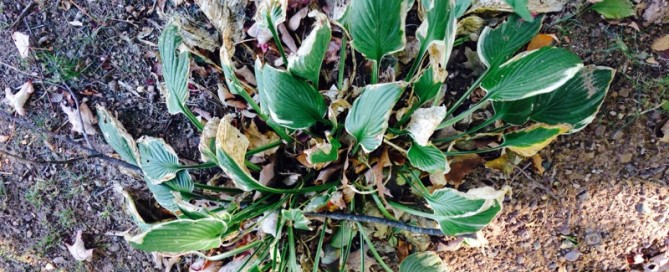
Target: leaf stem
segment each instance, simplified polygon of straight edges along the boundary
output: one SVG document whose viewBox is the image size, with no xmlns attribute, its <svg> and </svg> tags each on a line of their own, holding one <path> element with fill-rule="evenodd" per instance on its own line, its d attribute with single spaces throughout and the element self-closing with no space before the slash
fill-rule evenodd
<svg viewBox="0 0 669 272">
<path fill-rule="evenodd" d="M 278 140 L 263 146 L 247 151 L 246 156 L 249 157 L 255 154 L 257 154 L 276 147 L 280 146 L 283 142 L 284 141 Z"/>
<path fill-rule="evenodd" d="M 371 80 L 371 84 L 377 84 L 379 79 L 379 72 L 380 64 L 380 60 L 375 60 L 377 61 L 373 61 L 372 70 Z"/>
<path fill-rule="evenodd" d="M 182 111 L 189 121 L 195 126 L 198 131 L 198 132 L 202 132 L 203 128 L 204 130 L 204 125 L 196 118 L 192 112 L 188 107 L 184 105 L 184 106 L 181 107 Z"/>
<path fill-rule="evenodd" d="M 262 243 L 262 240 L 258 240 L 243 246 L 234 249 L 221 254 L 212 256 L 208 256 L 202 253 L 195 251 L 191 253 L 193 253 L 205 259 L 212 261 L 217 261 L 225 259 L 233 256 L 238 254 L 255 247 Z"/>
<path fill-rule="evenodd" d="M 314 258 L 313 270 L 311 271 L 316 272 L 318 272 L 318 269 L 320 261 L 320 256 L 322 251 L 322 247 L 324 240 L 325 233 L 327 228 L 327 218 L 325 218 L 319 238 L 319 242 L 318 242 L 316 254 Z"/>
<path fill-rule="evenodd" d="M 271 32 L 276 45 L 283 60 L 285 66 L 289 65 L 288 64 L 288 61 L 284 50 L 282 44 L 275 27 L 270 15 L 269 12 L 266 15 L 266 19 L 268 23 L 268 27 Z"/>
<path fill-rule="evenodd" d="M 406 76 L 407 81 L 408 80 L 412 79 L 412 78 L 417 71 L 418 69 L 418 67 L 420 67 L 423 61 L 425 55 L 426 49 L 424 49 L 422 48 L 423 46 L 421 44 L 421 49 L 420 48 L 419 54 L 414 61 L 414 62 L 412 66 Z"/>
<path fill-rule="evenodd" d="M 222 187 L 218 186 L 213 186 L 195 182 L 194 185 L 197 188 L 204 190 L 208 190 L 216 192 L 222 192 L 240 194 L 238 193 L 243 193 L 243 190 L 235 188 Z"/>
<path fill-rule="evenodd" d="M 360 234 L 361 234 L 373 255 L 378 262 L 381 267 L 388 272 L 393 272 L 391 268 L 386 264 L 378 253 L 375 247 L 372 243 L 371 241 L 364 231 L 361 224 L 357 221 L 356 223 L 359 229 Z"/>
<path fill-rule="evenodd" d="M 483 153 L 500 150 L 501 149 L 505 147 L 507 147 L 503 144 L 496 147 L 491 148 L 487 149 L 476 150 L 456 151 L 454 151 L 442 152 L 447 156 L 463 155 L 470 154 L 474 154 Z"/>
<path fill-rule="evenodd" d="M 490 69 L 488 69 L 480 76 L 479 77 L 461 97 L 455 102 L 447 112 L 446 115 L 447 116 L 451 115 L 470 95 L 480 84 L 484 77 L 486 76 Z"/>
<path fill-rule="evenodd" d="M 338 77 L 338 84 L 339 90 L 343 90 L 343 86 L 346 60 L 347 54 L 346 55 L 347 41 L 347 36 L 345 32 L 342 37 L 340 50 L 339 55 Z"/>
<path fill-rule="evenodd" d="M 486 127 L 491 124 L 500 119 L 502 115 L 494 115 L 494 116 L 489 119 L 488 119 L 476 126 L 464 132 L 451 136 L 443 138 L 437 139 L 433 139 L 432 142 L 436 144 L 442 144 L 440 143 L 450 142 L 459 138 L 469 135 L 478 131 Z"/>
<path fill-rule="evenodd" d="M 373 199 L 379 210 L 383 216 L 390 220 L 397 220 L 396 218 L 392 216 L 381 201 L 379 196 L 376 194 L 371 194 Z M 383 193 L 379 191 L 378 193 Z"/>
<path fill-rule="evenodd" d="M 390 141 L 386 139 L 384 139 L 383 142 L 387 144 L 397 150 L 405 154 L 409 153 L 404 149 L 396 145 Z"/>
<path fill-rule="evenodd" d="M 485 105 L 489 98 L 485 97 L 483 99 L 467 110 L 452 118 L 444 121 L 438 125 L 437 129 L 442 129 L 449 126 L 453 125 L 471 114 Z M 447 116 L 449 115 L 448 113 Z"/>
<path fill-rule="evenodd" d="M 181 166 L 181 169 L 191 170 L 204 169 L 212 168 L 217 166 L 217 163 L 213 162 L 205 162 L 207 163 L 197 164 L 195 165 Z"/>
<path fill-rule="evenodd" d="M 330 213 L 312 212 L 308 212 L 303 214 L 308 217 L 317 217 L 328 218 L 336 220 L 342 220 L 358 222 L 362 222 L 376 224 L 380 224 L 387 225 L 394 228 L 403 230 L 408 231 L 413 233 L 429 235 L 434 236 L 446 236 L 438 229 L 423 228 L 411 225 L 398 221 L 391 220 L 383 218 L 364 215 L 351 214 L 343 213 Z"/>
</svg>

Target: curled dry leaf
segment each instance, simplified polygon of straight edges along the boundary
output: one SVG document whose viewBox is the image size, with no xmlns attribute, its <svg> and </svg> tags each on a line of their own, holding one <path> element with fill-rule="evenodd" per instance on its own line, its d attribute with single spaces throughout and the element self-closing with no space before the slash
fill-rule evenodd
<svg viewBox="0 0 669 272">
<path fill-rule="evenodd" d="M 220 270 L 222 265 L 220 261 L 211 261 L 204 259 L 198 259 L 198 260 L 191 264 L 189 268 L 189 272 L 216 272 Z"/>
<path fill-rule="evenodd" d="M 526 50 L 529 51 L 541 48 L 542 47 L 553 45 L 554 43 L 559 41 L 559 39 L 553 34 L 538 34 L 532 39 L 528 45 Z"/>
<path fill-rule="evenodd" d="M 494 11 L 513 12 L 513 9 L 508 5 L 506 0 L 474 0 L 470 9 L 468 12 L 471 13 L 476 13 Z M 557 12 L 563 9 L 564 5 L 570 0 L 527 0 L 527 6 L 529 10 L 533 13 L 544 13 Z"/>
<path fill-rule="evenodd" d="M 413 138 L 419 145 L 423 146 L 427 145 L 430 138 L 438 126 L 445 117 L 446 113 L 446 106 L 438 106 L 440 107 L 420 108 L 413 113 L 410 121 L 406 128 L 407 131 L 411 134 Z"/>
<path fill-rule="evenodd" d="M 27 101 L 29 97 L 34 91 L 34 87 L 32 82 L 28 81 L 22 85 L 21 89 L 14 95 L 9 87 L 5 89 L 5 98 L 3 102 L 9 105 L 20 115 L 24 116 L 26 113 L 24 106 Z"/>
<path fill-rule="evenodd" d="M 77 111 L 76 106 L 69 106 L 67 102 L 64 99 L 60 104 L 61 108 L 68 118 L 68 120 L 72 125 L 71 131 L 83 134 L 84 133 L 90 135 L 95 135 L 96 131 L 94 125 L 97 124 L 97 119 L 85 102 L 82 102 L 79 106 L 79 111 Z M 79 113 L 82 115 L 80 119 Z"/>
<path fill-rule="evenodd" d="M 655 51 L 660 52 L 669 50 L 669 34 L 668 34 L 654 41 L 652 45 L 652 49 Z"/>
<path fill-rule="evenodd" d="M 491 161 L 485 163 L 486 168 L 495 169 L 500 171 L 506 175 L 510 175 L 514 169 L 523 159 L 522 157 L 510 151 L 508 151 L 502 155 L 498 158 Z"/>
<path fill-rule="evenodd" d="M 19 32 L 14 32 L 12 36 L 12 38 L 19 52 L 20 56 L 24 59 L 28 57 L 29 55 L 29 46 L 30 48 L 29 40 L 29 36 L 23 33 Z"/>
<path fill-rule="evenodd" d="M 478 167 L 484 164 L 486 161 L 477 154 L 464 154 L 466 155 L 457 156 L 453 158 L 449 161 L 451 169 L 446 175 L 445 173 L 445 179 L 452 184 L 457 188 L 462 182 L 466 176 L 472 172 Z"/>
<path fill-rule="evenodd" d="M 543 160 L 540 154 L 536 154 L 532 156 L 532 162 L 534 169 L 537 174 L 541 175 L 545 172 L 545 168 L 543 166 Z"/>
<path fill-rule="evenodd" d="M 277 211 L 278 212 L 273 212 L 269 214 L 265 213 L 263 217 L 261 217 L 260 230 L 264 233 L 269 234 L 276 237 L 277 227 L 279 216 L 279 212 Z"/>
<path fill-rule="evenodd" d="M 308 7 L 304 7 L 293 15 L 289 20 L 288 23 L 288 28 L 293 31 L 297 30 L 297 29 L 300 25 L 301 21 L 306 17 L 309 12 L 309 8 Z"/>
<path fill-rule="evenodd" d="M 659 139 L 660 141 L 665 143 L 669 143 L 669 121 L 667 121 L 663 126 L 661 129 L 662 133 L 663 133 L 663 137 Z"/>
<path fill-rule="evenodd" d="M 277 134 L 272 131 L 268 131 L 264 133 L 261 132 L 255 123 L 256 122 L 251 122 L 247 129 L 244 132 L 244 133 L 250 144 L 248 148 L 253 149 L 268 145 L 275 142 L 281 138 Z M 253 155 L 254 158 L 263 158 L 273 154 L 278 150 L 278 146 Z"/>
<path fill-rule="evenodd" d="M 93 249 L 86 249 L 83 241 L 81 238 L 82 234 L 82 230 L 78 230 L 76 235 L 75 242 L 71 245 L 68 244 L 66 245 L 69 251 L 74 258 L 78 261 L 91 261 L 93 252 Z"/>
<path fill-rule="evenodd" d="M 195 0 L 196 3 L 214 26 L 218 30 L 220 35 L 225 39 L 230 39 L 235 42 L 240 41 L 244 38 L 243 30 L 244 28 L 244 21 L 246 17 L 245 10 L 249 0 L 227 0 L 223 1 L 217 0 Z"/>
</svg>

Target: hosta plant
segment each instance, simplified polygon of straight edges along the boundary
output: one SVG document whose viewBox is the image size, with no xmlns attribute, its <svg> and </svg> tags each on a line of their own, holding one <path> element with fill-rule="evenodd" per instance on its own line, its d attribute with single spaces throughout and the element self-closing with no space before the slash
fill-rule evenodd
<svg viewBox="0 0 669 272">
<path fill-rule="evenodd" d="M 457 19 L 467 8 L 467 1 L 352 0 L 341 18 L 332 18 L 320 12 L 314 3 L 301 29 L 305 30 L 298 50 L 289 53 L 278 30 L 293 11 L 285 0 L 256 1 L 255 27 L 272 35 L 250 61 L 247 54 L 236 54 L 243 47 L 229 36 L 230 29 L 221 29 L 220 53 L 212 57 L 195 48 L 183 49 L 179 26 L 167 25 L 158 41 L 164 82 L 161 87 L 169 114 L 183 114 L 201 134 L 198 147 L 202 164 L 185 163 L 165 140 L 149 136 L 134 139 L 107 109 L 98 108 L 99 124 L 105 138 L 123 160 L 138 167 L 157 203 L 172 216 L 154 223 L 144 219 L 127 193 L 129 209 L 138 226 L 127 238 L 131 245 L 142 250 L 175 254 L 194 253 L 208 260 L 224 260 L 237 255 L 235 270 L 263 271 L 344 268 L 354 248 L 368 248 L 382 270 L 391 270 L 371 240 L 384 237 L 392 246 L 401 238 L 416 235 L 463 236 L 471 240 L 500 213 L 509 188 L 480 187 L 462 191 L 448 186 L 444 176 L 450 171 L 449 162 L 469 154 L 489 153 L 493 156 L 521 158 L 531 157 L 561 135 L 579 131 L 592 121 L 603 101 L 615 71 L 609 68 L 583 64 L 579 57 L 563 48 L 545 47 L 525 52 L 524 47 L 541 29 L 543 16 L 525 20 L 514 14 L 495 27 L 484 27 L 475 43 L 478 57 L 486 70 L 457 98 L 449 90 L 448 63 L 457 39 Z M 210 64 L 221 72 L 221 89 L 250 107 L 243 112 L 227 109 L 225 114 L 203 121 L 188 108 L 191 51 Z M 422 21 L 414 33 L 418 43 L 415 60 L 406 67 L 396 61 L 398 53 L 407 54 L 407 12 L 417 10 Z M 441 271 L 445 269 L 436 253 L 417 253 L 406 258 L 399 271 Z M 337 65 L 324 66 L 324 60 L 331 43 L 341 44 Z M 216 18 L 215 1 L 196 1 L 209 17 Z M 255 82 L 237 76 L 243 65 L 252 66 Z M 484 110 L 494 113 L 483 121 L 470 121 Z M 218 177 L 206 182 L 202 169 Z M 467 104 L 476 90 L 480 95 Z M 314 253 L 298 257 L 297 251 Z M 337 77 L 325 76 L 334 69 Z"/>
</svg>

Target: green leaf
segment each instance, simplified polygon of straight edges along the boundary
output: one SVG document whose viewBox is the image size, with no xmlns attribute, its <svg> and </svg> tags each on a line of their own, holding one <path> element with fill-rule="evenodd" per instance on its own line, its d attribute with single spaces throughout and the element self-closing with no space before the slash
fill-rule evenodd
<svg viewBox="0 0 669 272">
<path fill-rule="evenodd" d="M 341 148 L 341 144 L 338 139 L 330 136 L 328 138 L 329 143 L 325 143 L 317 145 L 316 146 L 305 151 L 307 161 L 311 164 L 321 164 L 330 162 L 338 160 L 339 149 Z"/>
<path fill-rule="evenodd" d="M 450 169 L 446 157 L 442 151 L 438 148 L 432 144 L 422 146 L 414 141 L 407 153 L 407 156 L 412 165 L 417 168 L 427 172 L 431 174 L 442 173 L 442 174 L 448 172 Z"/>
<path fill-rule="evenodd" d="M 399 272 L 444 272 L 449 270 L 445 263 L 444 263 L 439 255 L 432 251 L 426 252 L 420 252 L 414 253 L 406 257 L 401 263 L 399 268 Z"/>
<path fill-rule="evenodd" d="M 439 93 L 442 87 L 443 83 L 440 81 L 435 79 L 433 69 L 431 66 L 422 73 L 418 80 L 413 85 L 413 89 L 414 93 L 419 101 L 419 106 L 421 106 L 435 98 Z"/>
<path fill-rule="evenodd" d="M 138 235 L 129 238 L 128 240 L 133 247 L 141 250 L 153 252 L 182 253 L 192 251 L 212 249 L 221 246 L 221 236 L 227 229 L 227 225 L 224 221 L 213 218 L 198 219 L 200 220 L 183 219 L 157 224 L 152 226 L 146 231 Z"/>
<path fill-rule="evenodd" d="M 456 3 L 455 10 L 456 18 L 459 18 L 463 16 L 471 5 L 472 4 L 472 0 L 457 0 L 455 1 Z"/>
<path fill-rule="evenodd" d="M 330 245 L 334 248 L 341 249 L 347 247 L 351 244 L 352 239 L 357 235 L 358 231 L 348 224 L 344 223 L 339 227 L 335 233 L 330 241 Z"/>
<path fill-rule="evenodd" d="M 345 125 L 346 131 L 355 138 L 357 143 L 360 144 L 365 152 L 369 153 L 373 151 L 381 145 L 385 131 L 386 131 L 392 108 L 401 96 L 405 83 L 384 83 L 382 84 L 368 85 L 363 89 L 362 93 L 354 102 L 349 113 L 346 118 Z"/>
<path fill-rule="evenodd" d="M 238 188 L 247 191 L 256 190 L 266 192 L 281 194 L 299 193 L 325 190 L 334 185 L 334 183 L 298 189 L 278 189 L 265 186 L 258 181 L 249 173 L 244 164 L 245 157 L 249 144 L 248 140 L 238 129 L 231 125 L 232 115 L 228 114 L 222 119 L 219 125 L 216 140 L 216 152 L 218 164 Z"/>
<path fill-rule="evenodd" d="M 447 77 L 446 66 L 451 54 L 457 31 L 455 0 L 423 0 L 420 2 L 425 12 L 425 18 L 416 32 L 416 36 L 420 44 L 418 55 L 419 60 L 429 51 L 430 56 L 430 62 L 436 81 L 443 82 Z"/>
<path fill-rule="evenodd" d="M 122 195 L 125 201 L 126 213 L 130 215 L 133 221 L 138 228 L 142 231 L 147 230 L 151 225 L 145 222 L 145 221 L 138 211 L 134 200 L 132 196 L 118 184 L 114 186 L 115 191 L 116 191 Z"/>
<path fill-rule="evenodd" d="M 662 100 L 661 107 L 665 112 L 669 112 L 669 100 Z"/>
<path fill-rule="evenodd" d="M 583 66 L 579 57 L 565 49 L 550 47 L 543 47 L 536 50 L 521 53 L 498 67 L 494 67 L 486 74 L 481 83 L 481 88 L 487 92 L 487 97 L 494 101 L 505 101 L 521 99 L 544 93 L 552 92 L 561 86 L 573 77 Z"/>
<path fill-rule="evenodd" d="M 603 0 L 592 5 L 592 9 L 599 13 L 607 19 L 620 19 L 631 16 L 635 15 L 635 6 L 631 1 L 627 0 Z"/>
<path fill-rule="evenodd" d="M 182 40 L 178 33 L 178 28 L 174 25 L 170 25 L 164 30 L 159 39 L 158 45 L 162 62 L 162 69 L 166 87 L 166 104 L 170 114 L 184 113 L 185 104 L 189 94 L 187 87 L 189 72 L 190 57 L 189 52 L 185 51 L 177 55 L 177 50 Z"/>
<path fill-rule="evenodd" d="M 433 214 L 417 211 L 395 202 L 390 202 L 391 205 L 401 211 L 409 213 L 418 216 L 429 218 L 438 222 L 441 230 L 446 235 L 456 235 L 475 232 L 481 229 L 490 223 L 497 215 L 501 211 L 504 195 L 511 189 L 506 185 L 503 189 L 498 191 L 491 187 L 485 187 L 472 189 L 465 193 L 451 188 L 446 188 L 440 189 L 429 195 L 425 195 L 426 200 L 434 212 Z"/>
<path fill-rule="evenodd" d="M 317 90 L 305 81 L 292 75 L 286 71 L 276 69 L 268 65 L 263 65 L 260 60 L 256 60 L 255 68 L 258 85 L 261 109 L 277 124 L 292 129 L 304 129 L 310 127 L 323 118 L 327 110 L 324 98 Z"/>
<path fill-rule="evenodd" d="M 177 172 L 177 176 L 174 179 L 161 183 L 167 186 L 172 190 L 178 192 L 184 192 L 188 193 L 192 192 L 194 188 L 194 184 L 192 179 L 190 175 L 187 170 L 184 170 Z"/>
<path fill-rule="evenodd" d="M 531 22 L 535 19 L 534 18 L 528 8 L 528 0 L 505 0 L 506 3 L 511 6 L 515 13 L 521 17 L 526 21 Z"/>
<path fill-rule="evenodd" d="M 481 61 L 488 67 L 496 67 L 511 58 L 519 49 L 532 40 L 539 32 L 542 26 L 543 16 L 538 16 L 535 21 L 530 22 L 526 21 L 515 15 L 510 15 L 506 21 L 494 29 L 487 27 L 481 32 L 477 46 L 477 52 Z"/>
<path fill-rule="evenodd" d="M 505 147 L 514 152 L 525 157 L 531 157 L 549 144 L 560 135 L 570 130 L 571 126 L 567 125 L 550 125 L 538 123 L 527 128 L 505 134 L 503 136 L 504 141 L 501 146 Z"/>
<path fill-rule="evenodd" d="M 606 67 L 586 66 L 571 79 L 555 91 L 515 101 L 502 101 L 493 103 L 497 115 L 507 122 L 516 125 L 521 125 L 530 120 L 553 125 L 562 124 L 568 124 L 572 126 L 571 133 L 579 131 L 593 120 L 603 102 L 615 73 L 613 69 Z"/>
<path fill-rule="evenodd" d="M 354 49 L 359 52 L 368 59 L 380 62 L 383 56 L 403 50 L 406 44 L 405 29 L 405 21 L 407 13 L 413 2 L 408 0 L 352 0 L 348 7 L 344 16 L 341 21 L 353 38 L 351 44 Z"/>
<path fill-rule="evenodd" d="M 318 83 L 322 64 L 324 58 L 331 38 L 331 30 L 330 23 L 326 15 L 317 11 L 313 11 L 308 14 L 316 19 L 312 32 L 304 39 L 296 54 L 293 54 L 288 57 L 288 69 L 292 74 L 311 81 L 314 87 L 318 87 Z"/>
<path fill-rule="evenodd" d="M 159 184 L 155 184 L 150 181 L 146 178 L 146 183 L 149 190 L 152 194 L 157 203 L 162 207 L 172 212 L 175 212 L 179 210 L 178 206 L 175 201 L 174 191 L 168 186 L 163 183 Z"/>
<path fill-rule="evenodd" d="M 307 230 L 311 231 L 313 229 L 309 226 L 311 222 L 303 213 L 303 212 L 297 209 L 289 209 L 287 210 L 283 210 L 282 209 L 281 214 L 283 218 L 292 222 L 294 228 L 303 230 Z"/>
<path fill-rule="evenodd" d="M 98 104 L 97 111 L 99 120 L 98 124 L 106 142 L 120 155 L 123 160 L 131 164 L 138 166 L 140 157 L 135 140 L 133 138 L 125 129 L 121 123 L 107 110 L 102 106 Z"/>
<path fill-rule="evenodd" d="M 288 7 L 287 0 L 261 0 L 257 2 L 257 11 L 253 19 L 257 22 L 259 22 L 261 27 L 267 28 L 271 27 L 275 29 L 281 23 L 285 22 L 287 9 Z"/>
<path fill-rule="evenodd" d="M 144 136 L 138 140 L 141 162 L 140 160 L 140 166 L 145 176 L 151 183 L 158 184 L 175 178 L 178 171 L 182 169 L 177 154 L 163 139 L 155 138 L 147 136 Z"/>
</svg>

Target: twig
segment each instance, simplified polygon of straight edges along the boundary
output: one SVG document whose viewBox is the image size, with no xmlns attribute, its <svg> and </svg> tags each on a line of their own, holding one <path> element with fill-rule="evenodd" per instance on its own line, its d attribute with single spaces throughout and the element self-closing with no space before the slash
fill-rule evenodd
<svg viewBox="0 0 669 272">
<path fill-rule="evenodd" d="M 69 93 L 73 100 L 74 100 L 78 116 L 79 122 L 81 123 L 82 133 L 83 136 L 87 144 L 90 149 L 95 150 L 92 145 L 88 138 L 87 134 L 88 134 L 86 130 L 80 108 L 80 104 L 76 95 L 65 81 L 63 79 L 63 83 L 65 88 Z"/>
<path fill-rule="evenodd" d="M 30 122 L 14 117 L 10 114 L 0 109 L 0 116 L 19 125 L 27 128 L 35 132 L 43 133 L 51 137 L 58 139 L 78 148 L 86 152 L 91 156 L 95 155 L 95 157 L 105 161 L 113 165 L 123 167 L 133 171 L 140 172 L 141 170 L 140 168 L 134 165 L 121 160 L 110 157 L 99 152 L 97 150 L 91 149 L 67 137 L 50 131 L 36 126 Z"/>
<path fill-rule="evenodd" d="M 37 2 L 33 1 L 25 7 L 15 21 L 11 24 L 9 28 L 12 29 L 14 29 L 18 24 L 18 23 L 22 21 L 24 17 L 25 17 L 30 13 L 32 9 L 36 4 L 36 3 Z"/>
<path fill-rule="evenodd" d="M 535 186 L 539 188 L 544 190 L 550 197 L 557 201 L 559 201 L 559 198 L 553 193 L 551 189 L 541 184 L 524 171 L 524 168 L 521 168 L 516 166 L 515 168 L 517 168 L 521 174 L 523 174 L 528 180 L 532 181 Z"/>
<path fill-rule="evenodd" d="M 0 154 L 2 154 L 13 158 L 19 161 L 30 164 L 68 164 L 76 162 L 81 160 L 85 160 L 91 158 L 98 157 L 102 154 L 97 154 L 93 155 L 77 157 L 72 159 L 64 160 L 33 160 L 19 156 L 3 150 L 0 150 Z"/>
<path fill-rule="evenodd" d="M 308 217 L 319 217 L 328 218 L 336 220 L 343 220 L 387 225 L 395 228 L 408 231 L 414 233 L 424 234 L 434 236 L 447 236 L 439 229 L 425 228 L 414 226 L 404 223 L 398 221 L 390 220 L 383 218 L 364 215 L 351 214 L 343 213 L 328 213 L 312 212 L 308 212 L 303 214 Z M 464 235 L 465 237 L 469 237 L 468 235 Z"/>
</svg>

